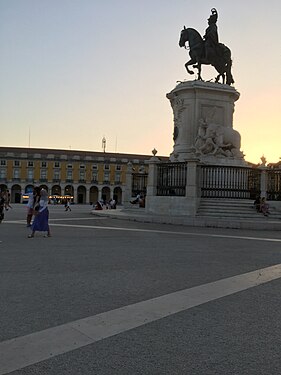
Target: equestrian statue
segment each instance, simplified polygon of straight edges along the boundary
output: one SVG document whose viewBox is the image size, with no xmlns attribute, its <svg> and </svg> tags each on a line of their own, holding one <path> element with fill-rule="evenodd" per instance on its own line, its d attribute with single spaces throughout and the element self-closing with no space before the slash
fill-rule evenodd
<svg viewBox="0 0 281 375">
<path fill-rule="evenodd" d="M 203 38 L 198 31 L 192 28 L 186 28 L 185 25 L 180 35 L 179 46 L 186 48 L 185 43 L 189 42 L 189 54 L 191 59 L 185 64 L 186 69 L 189 74 L 194 74 L 194 72 L 188 68 L 191 65 L 198 70 L 198 80 L 202 80 L 201 73 L 201 65 L 211 65 L 216 69 L 219 74 L 216 78 L 215 82 L 219 82 L 220 78 L 222 78 L 222 82 L 230 85 L 234 83 L 234 80 L 231 73 L 232 62 L 231 57 L 231 52 L 229 48 L 223 44 L 219 42 L 217 27 L 216 23 L 218 18 L 218 14 L 216 8 L 211 8 L 211 14 L 208 20 L 208 27 Z"/>
</svg>

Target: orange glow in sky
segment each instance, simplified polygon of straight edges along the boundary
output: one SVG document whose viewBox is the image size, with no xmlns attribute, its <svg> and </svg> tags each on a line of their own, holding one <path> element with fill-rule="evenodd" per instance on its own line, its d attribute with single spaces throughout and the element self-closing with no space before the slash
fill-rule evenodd
<svg viewBox="0 0 281 375">
<path fill-rule="evenodd" d="M 169 101 L 166 96 L 176 85 L 176 81 L 191 80 L 195 78 L 187 74 L 183 64 L 189 59 L 187 51 L 178 46 L 180 32 L 184 26 L 194 28 L 204 35 L 211 8 L 215 6 L 219 15 L 217 22 L 220 40 L 232 50 L 235 87 L 241 95 L 235 106 L 234 128 L 240 132 L 245 159 L 258 164 L 263 154 L 269 162 L 277 162 L 281 156 L 281 129 L 280 112 L 281 83 L 280 24 L 281 4 L 279 0 L 239 0 L 232 2 L 221 0 L 213 1 L 129 0 L 82 0 L 78 1 L 60 0 L 39 1 L 35 0 L 1 0 L 0 5 L 0 104 L 1 146 L 29 147 L 35 147 L 102 151 L 102 137 L 107 139 L 106 151 L 127 153 L 150 154 L 155 147 L 160 155 L 169 155 L 173 148 L 173 116 Z M 205 81 L 214 78 L 217 73 L 211 68 L 203 67 L 202 74 Z"/>
</svg>

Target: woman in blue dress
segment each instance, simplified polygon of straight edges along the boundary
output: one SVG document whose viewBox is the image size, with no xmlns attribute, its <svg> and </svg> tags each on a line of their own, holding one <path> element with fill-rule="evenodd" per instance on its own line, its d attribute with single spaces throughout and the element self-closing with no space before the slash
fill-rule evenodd
<svg viewBox="0 0 281 375">
<path fill-rule="evenodd" d="M 48 233 L 44 236 L 46 237 L 50 237 L 51 235 L 48 220 L 49 220 L 48 199 L 48 194 L 46 190 L 45 189 L 41 189 L 40 194 L 40 199 L 38 203 L 34 208 L 34 212 L 35 214 L 33 222 L 31 227 L 32 231 L 32 233 L 27 237 L 29 238 L 33 238 L 36 231 L 46 232 Z"/>
</svg>

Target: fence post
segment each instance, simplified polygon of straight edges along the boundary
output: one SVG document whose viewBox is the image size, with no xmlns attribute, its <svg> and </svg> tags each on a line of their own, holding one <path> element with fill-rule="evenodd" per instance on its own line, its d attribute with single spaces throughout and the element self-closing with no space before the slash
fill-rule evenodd
<svg viewBox="0 0 281 375">
<path fill-rule="evenodd" d="M 261 169 L 260 179 L 260 183 L 261 197 L 266 197 L 267 199 L 267 173 L 268 167 L 264 166 L 260 166 L 259 169 Z"/>
<path fill-rule="evenodd" d="M 148 177 L 147 184 L 147 188 L 146 201 L 145 206 L 147 211 L 148 211 L 150 200 L 150 198 L 157 195 L 157 165 L 160 161 L 160 159 L 154 155 L 154 156 L 150 158 L 148 162 L 149 166 Z"/>
<path fill-rule="evenodd" d="M 191 215 L 196 215 L 200 200 L 200 196 L 198 195 L 199 187 L 198 168 L 199 160 L 195 159 L 192 159 L 187 161 L 187 167 L 186 188 L 186 198 L 188 199 L 190 211 Z"/>
<path fill-rule="evenodd" d="M 132 195 L 132 163 L 130 162 L 129 161 L 127 165 L 126 176 L 126 182 L 124 191 L 124 195 L 123 202 L 124 208 L 127 208 L 131 206 L 130 203 L 130 202 Z"/>
</svg>

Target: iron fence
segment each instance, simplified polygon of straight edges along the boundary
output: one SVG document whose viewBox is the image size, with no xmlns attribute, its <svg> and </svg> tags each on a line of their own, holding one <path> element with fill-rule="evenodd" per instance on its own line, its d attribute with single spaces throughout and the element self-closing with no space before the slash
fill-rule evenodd
<svg viewBox="0 0 281 375">
<path fill-rule="evenodd" d="M 136 197 L 139 194 L 143 196 L 146 196 L 147 187 L 147 183 L 148 173 L 133 173 L 132 176 L 132 197 Z"/>
<path fill-rule="evenodd" d="M 186 187 L 187 163 L 166 163 L 164 164 L 158 164 L 157 169 L 157 196 L 185 196 L 186 191 Z"/>
<path fill-rule="evenodd" d="M 281 200 L 281 170 L 268 170 L 267 173 L 267 199 L 270 200 Z"/>
<path fill-rule="evenodd" d="M 255 199 L 256 195 L 260 194 L 260 177 L 261 171 L 257 169 L 239 167 L 229 166 L 201 166 L 201 198 L 227 198 L 250 199 Z"/>
</svg>

